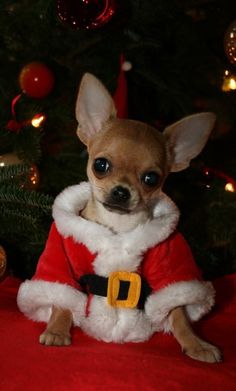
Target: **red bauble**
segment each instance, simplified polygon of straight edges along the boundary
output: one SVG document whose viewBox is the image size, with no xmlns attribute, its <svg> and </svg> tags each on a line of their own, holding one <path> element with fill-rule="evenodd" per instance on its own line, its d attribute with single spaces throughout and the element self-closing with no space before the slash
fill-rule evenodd
<svg viewBox="0 0 236 391">
<path fill-rule="evenodd" d="M 67 24 L 76 29 L 91 29 L 98 28 L 102 26 L 109 21 L 115 12 L 116 6 L 115 0 L 57 0 L 57 12 L 59 17 L 63 23 Z"/>
<path fill-rule="evenodd" d="M 47 66 L 40 62 L 32 62 L 23 67 L 21 71 L 19 76 L 19 80 L 20 86 L 25 93 L 34 98 L 43 98 L 47 96 L 52 90 L 54 85 L 54 75 L 50 69 Z"/>
<path fill-rule="evenodd" d="M 6 128 L 10 131 L 16 133 L 18 133 L 21 128 L 21 124 L 17 121 L 14 119 L 12 119 L 8 121 Z"/>
</svg>

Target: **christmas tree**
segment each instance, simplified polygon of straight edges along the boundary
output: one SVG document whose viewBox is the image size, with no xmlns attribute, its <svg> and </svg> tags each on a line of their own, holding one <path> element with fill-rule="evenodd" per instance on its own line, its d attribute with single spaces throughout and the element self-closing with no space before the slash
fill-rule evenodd
<svg viewBox="0 0 236 391">
<path fill-rule="evenodd" d="M 95 74 L 114 96 L 118 84 L 121 58 L 127 59 L 124 68 L 130 69 L 125 75 L 128 86 L 128 114 L 130 118 L 147 122 L 161 130 L 167 125 L 184 116 L 198 111 L 214 111 L 218 119 L 215 128 L 205 150 L 192 164 L 190 168 L 181 173 L 170 175 L 164 189 L 176 202 L 182 213 L 180 228 L 191 245 L 196 259 L 207 278 L 234 272 L 236 268 L 236 192 L 236 132 L 235 128 L 236 112 L 236 13 L 233 0 L 223 2 L 215 0 L 174 1 L 154 0 L 141 1 L 91 0 L 86 1 L 44 0 L 29 1 L 3 0 L 0 7 L 1 66 L 0 73 L 1 102 L 0 109 L 0 188 L 1 206 L 0 244 L 5 248 L 8 259 L 8 268 L 21 277 L 30 277 L 34 272 L 40 253 L 44 247 L 51 221 L 51 209 L 54 198 L 65 187 L 86 179 L 86 151 L 76 136 L 76 124 L 74 110 L 78 86 L 82 76 L 86 71 Z"/>
</svg>

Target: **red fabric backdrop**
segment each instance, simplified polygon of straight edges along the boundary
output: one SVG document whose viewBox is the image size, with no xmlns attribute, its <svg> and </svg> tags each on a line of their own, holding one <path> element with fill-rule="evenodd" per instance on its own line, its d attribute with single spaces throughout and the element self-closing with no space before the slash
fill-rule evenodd
<svg viewBox="0 0 236 391">
<path fill-rule="evenodd" d="M 46 347 L 38 344 L 38 338 L 44 327 L 42 323 L 35 323 L 25 318 L 18 310 L 16 304 L 16 297 L 19 281 L 10 277 L 6 278 L 0 285 L 0 334 L 1 338 L 0 361 L 0 390 L 15 391 L 29 390 L 34 391 L 62 391 L 67 390 L 74 391 L 81 390 L 90 391 L 95 390 L 162 391 L 193 390 L 236 391 L 236 385 L 236 275 L 230 275 L 215 281 L 215 286 L 217 290 L 217 305 L 211 314 L 196 325 L 197 332 L 211 342 L 221 347 L 224 355 L 224 363 L 216 364 L 207 364 L 195 361 L 183 355 L 177 343 L 171 335 L 156 334 L 149 342 L 134 344 L 130 343 L 122 345 L 97 341 L 83 334 L 78 328 L 73 330 L 73 344 L 68 347 Z"/>
</svg>

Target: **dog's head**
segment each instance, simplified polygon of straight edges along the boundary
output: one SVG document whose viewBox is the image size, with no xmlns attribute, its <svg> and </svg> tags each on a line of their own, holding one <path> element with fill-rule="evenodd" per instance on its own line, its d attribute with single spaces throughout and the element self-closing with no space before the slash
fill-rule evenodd
<svg viewBox="0 0 236 391">
<path fill-rule="evenodd" d="M 87 174 L 91 184 L 94 198 L 106 208 L 111 211 L 118 213 L 135 213 L 141 210 L 149 209 L 156 201 L 166 178 L 169 172 L 180 171 L 188 167 L 191 160 L 199 154 L 204 146 L 214 125 L 215 117 L 213 113 L 201 113 L 189 116 L 167 127 L 162 134 L 154 128 L 144 123 L 130 120 L 117 119 L 115 107 L 112 98 L 100 81 L 90 74 L 85 74 L 80 85 L 76 106 L 76 117 L 79 123 L 77 133 L 81 141 L 87 146 L 89 155 Z"/>
</svg>

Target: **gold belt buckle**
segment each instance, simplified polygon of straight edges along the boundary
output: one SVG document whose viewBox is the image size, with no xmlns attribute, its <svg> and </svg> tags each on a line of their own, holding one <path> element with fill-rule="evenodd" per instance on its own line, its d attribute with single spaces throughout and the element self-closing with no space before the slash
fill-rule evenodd
<svg viewBox="0 0 236 391">
<path fill-rule="evenodd" d="M 107 296 L 108 303 L 113 307 L 118 308 L 135 308 L 137 305 L 140 297 L 141 289 L 141 277 L 137 273 L 121 271 L 117 271 L 119 272 L 114 272 L 109 275 L 108 283 Z M 120 281 L 126 281 L 130 282 L 130 284 L 128 292 L 128 296 L 126 300 L 118 300 L 119 293 L 120 287 Z"/>
</svg>

